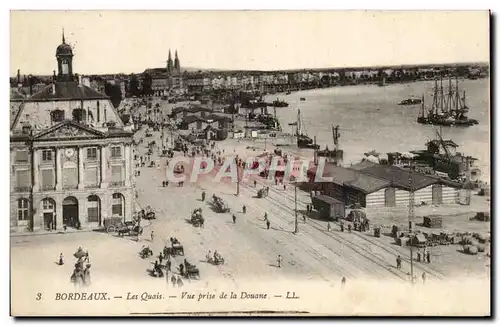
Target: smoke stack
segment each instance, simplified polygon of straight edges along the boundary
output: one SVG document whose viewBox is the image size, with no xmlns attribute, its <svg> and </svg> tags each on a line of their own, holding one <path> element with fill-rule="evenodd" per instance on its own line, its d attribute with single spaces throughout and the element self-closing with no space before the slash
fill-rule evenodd
<svg viewBox="0 0 500 326">
<path fill-rule="evenodd" d="M 21 83 L 20 70 L 19 68 L 17 71 L 17 84 L 20 84 Z"/>
<path fill-rule="evenodd" d="M 56 81 L 56 72 L 57 71 L 53 70 L 53 83 L 57 82 Z"/>
<path fill-rule="evenodd" d="M 27 82 L 27 78 L 26 75 L 23 75 L 23 86 L 26 86 Z"/>
</svg>

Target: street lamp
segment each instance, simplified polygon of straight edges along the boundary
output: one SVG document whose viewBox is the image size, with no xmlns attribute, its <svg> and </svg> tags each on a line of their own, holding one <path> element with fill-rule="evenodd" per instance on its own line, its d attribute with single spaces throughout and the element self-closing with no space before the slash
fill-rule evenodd
<svg viewBox="0 0 500 326">
<path fill-rule="evenodd" d="M 411 283 L 413 284 L 414 282 L 413 267 L 413 243 L 414 243 L 413 239 L 414 233 L 413 235 L 414 215 L 414 200 L 413 177 L 413 160 L 410 160 L 409 181 L 409 189 L 410 187 L 409 194 L 409 225 L 410 247 L 410 271 Z"/>
</svg>

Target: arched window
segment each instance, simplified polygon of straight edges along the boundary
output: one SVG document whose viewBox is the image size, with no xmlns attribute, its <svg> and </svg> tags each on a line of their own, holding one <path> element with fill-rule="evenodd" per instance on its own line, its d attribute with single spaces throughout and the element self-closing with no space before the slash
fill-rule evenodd
<svg viewBox="0 0 500 326">
<path fill-rule="evenodd" d="M 29 203 L 28 199 L 24 198 L 20 198 L 22 199 L 18 199 L 17 204 L 18 202 L 17 212 L 19 221 L 24 221 L 29 220 Z"/>
</svg>

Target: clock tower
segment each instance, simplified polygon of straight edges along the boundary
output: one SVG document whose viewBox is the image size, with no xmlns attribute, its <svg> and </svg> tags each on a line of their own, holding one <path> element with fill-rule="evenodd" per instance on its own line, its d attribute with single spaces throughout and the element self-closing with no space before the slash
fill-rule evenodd
<svg viewBox="0 0 500 326">
<path fill-rule="evenodd" d="M 73 75 L 72 64 L 73 54 L 71 46 L 65 42 L 64 30 L 63 29 L 62 38 L 62 42 L 57 48 L 56 52 L 56 56 L 58 64 L 58 71 L 57 82 L 64 82 L 73 81 Z"/>
</svg>

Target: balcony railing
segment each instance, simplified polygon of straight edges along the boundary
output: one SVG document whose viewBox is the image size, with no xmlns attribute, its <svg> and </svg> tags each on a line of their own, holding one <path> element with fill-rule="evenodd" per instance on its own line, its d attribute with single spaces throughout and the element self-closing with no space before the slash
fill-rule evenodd
<svg viewBox="0 0 500 326">
<path fill-rule="evenodd" d="M 92 189 L 99 188 L 99 185 L 97 184 L 86 184 L 85 187 L 85 189 Z"/>
<path fill-rule="evenodd" d="M 125 181 L 114 181 L 110 182 L 110 187 L 123 187 L 125 185 Z"/>
<path fill-rule="evenodd" d="M 41 188 L 42 191 L 53 191 L 55 190 L 55 186 L 53 185 L 42 185 Z"/>
<path fill-rule="evenodd" d="M 65 189 L 77 189 L 78 185 L 63 185 L 62 188 Z"/>
<path fill-rule="evenodd" d="M 16 187 L 14 188 L 15 192 L 29 192 L 31 188 L 30 186 L 18 186 L 20 187 Z"/>
</svg>

